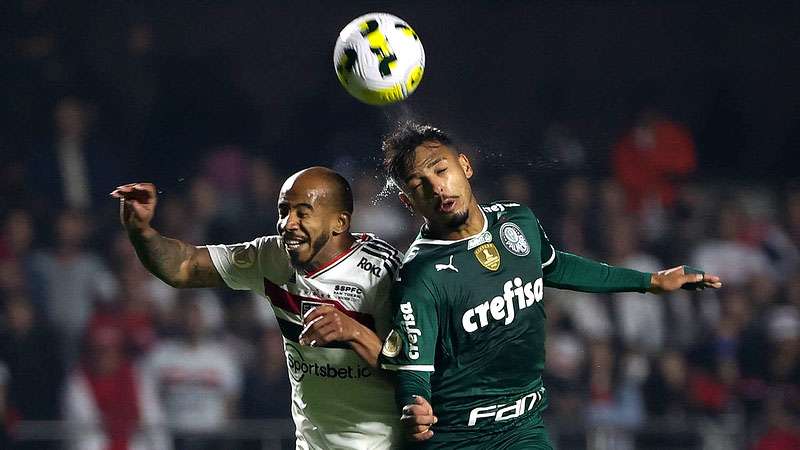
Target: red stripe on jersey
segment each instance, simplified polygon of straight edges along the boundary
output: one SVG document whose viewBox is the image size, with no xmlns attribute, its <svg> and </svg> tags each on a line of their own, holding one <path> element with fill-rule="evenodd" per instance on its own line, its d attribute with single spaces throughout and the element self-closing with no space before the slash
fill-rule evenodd
<svg viewBox="0 0 800 450">
<path fill-rule="evenodd" d="M 319 274 L 323 271 L 329 268 L 335 264 L 351 254 L 357 247 L 361 242 L 365 241 L 368 236 L 365 234 L 363 234 L 357 238 L 355 243 L 349 248 L 344 250 L 322 265 L 316 269 L 312 271 L 305 274 L 306 277 L 311 278 Z"/>
<path fill-rule="evenodd" d="M 375 332 L 374 318 L 369 314 L 346 309 L 342 304 L 335 300 L 329 299 L 321 299 L 297 295 L 289 292 L 265 278 L 264 281 L 265 293 L 270 299 L 272 305 L 291 313 L 301 315 L 301 307 L 303 301 L 326 304 L 334 307 L 349 317 L 355 320 Z"/>
</svg>

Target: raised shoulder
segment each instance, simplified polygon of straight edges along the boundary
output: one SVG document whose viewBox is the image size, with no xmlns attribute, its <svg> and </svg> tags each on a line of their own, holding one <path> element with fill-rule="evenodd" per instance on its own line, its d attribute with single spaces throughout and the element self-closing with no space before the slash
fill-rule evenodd
<svg viewBox="0 0 800 450">
<path fill-rule="evenodd" d="M 499 200 L 485 205 L 481 205 L 482 210 L 487 214 L 496 214 L 500 216 L 508 214 L 527 216 L 537 219 L 530 208 L 517 202 L 503 200 Z"/>
</svg>

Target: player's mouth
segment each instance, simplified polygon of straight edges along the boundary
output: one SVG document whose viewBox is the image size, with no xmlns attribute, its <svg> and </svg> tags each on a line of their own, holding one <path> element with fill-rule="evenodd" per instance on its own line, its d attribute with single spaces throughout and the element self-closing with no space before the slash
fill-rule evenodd
<svg viewBox="0 0 800 450">
<path fill-rule="evenodd" d="M 284 237 L 284 244 L 287 250 L 291 252 L 297 252 L 303 245 L 307 244 L 308 241 L 305 239 L 297 237 Z"/>
<path fill-rule="evenodd" d="M 455 197 L 451 198 L 446 198 L 440 201 L 437 206 L 437 211 L 441 213 L 448 214 L 454 211 L 456 207 L 456 198 Z"/>
</svg>

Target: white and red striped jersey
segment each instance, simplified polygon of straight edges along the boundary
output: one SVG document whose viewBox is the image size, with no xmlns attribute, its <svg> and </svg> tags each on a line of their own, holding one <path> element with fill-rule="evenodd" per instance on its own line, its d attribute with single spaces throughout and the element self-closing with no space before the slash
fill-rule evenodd
<svg viewBox="0 0 800 450">
<path fill-rule="evenodd" d="M 263 296 L 270 302 L 283 334 L 288 371 L 292 387 L 292 415 L 296 424 L 297 449 L 389 449 L 398 437 L 399 416 L 394 403 L 394 387 L 381 371 L 370 368 L 347 343 L 336 343 L 323 347 L 300 346 L 298 337 L 303 327 L 302 315 L 313 307 L 323 304 L 331 305 L 373 330 L 383 340 L 390 329 L 391 310 L 388 296 L 395 273 L 399 268 L 403 256 L 390 245 L 370 234 L 357 234 L 352 246 L 312 273 L 294 270 L 280 236 L 261 237 L 243 244 L 207 246 L 213 262 L 226 284 L 233 289 L 249 289 Z"/>
</svg>

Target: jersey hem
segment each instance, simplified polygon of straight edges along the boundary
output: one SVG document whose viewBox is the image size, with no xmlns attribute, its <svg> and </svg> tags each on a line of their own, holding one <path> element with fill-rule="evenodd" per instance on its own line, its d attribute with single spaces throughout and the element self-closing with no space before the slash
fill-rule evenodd
<svg viewBox="0 0 800 450">
<path fill-rule="evenodd" d="M 395 371 L 400 370 L 418 371 L 427 372 L 435 372 L 434 365 L 404 365 L 384 364 L 380 364 L 383 369 Z"/>
</svg>

